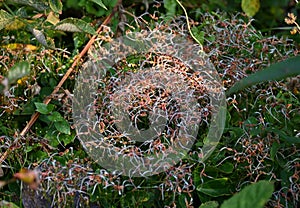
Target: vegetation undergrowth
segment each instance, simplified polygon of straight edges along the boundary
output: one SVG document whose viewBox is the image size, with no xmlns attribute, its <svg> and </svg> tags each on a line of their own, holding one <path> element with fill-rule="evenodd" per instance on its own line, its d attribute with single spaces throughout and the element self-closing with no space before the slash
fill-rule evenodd
<svg viewBox="0 0 300 208">
<path fill-rule="evenodd" d="M 299 71 L 291 57 L 297 56 L 299 52 L 295 36 L 265 34 L 253 26 L 253 19 L 240 12 L 222 12 L 215 9 L 226 7 L 229 1 L 202 1 L 201 5 L 193 1 L 182 1 L 184 8 L 188 8 L 188 20 L 177 0 L 124 2 L 117 6 L 117 12 L 112 17 L 110 24 L 105 25 L 97 37 L 93 48 L 100 48 L 104 44 L 131 31 L 135 32 L 156 27 L 164 27 L 171 31 L 178 26 L 189 36 L 191 31 L 196 41 L 203 45 L 203 49 L 216 69 L 226 92 L 233 90 L 227 96 L 227 112 L 224 132 L 218 145 L 210 157 L 204 163 L 200 159 L 204 136 L 200 135 L 188 155 L 170 170 L 150 177 L 132 178 L 105 170 L 88 155 L 76 134 L 72 111 L 72 107 L 75 79 L 88 59 L 87 55 L 82 57 L 63 85 L 56 93 L 52 93 L 80 52 L 115 6 L 121 2 L 101 0 L 82 0 L 78 3 L 72 0 L 62 1 L 14 1 L 0 1 L 0 176 L 0 207 L 202 207 L 299 207 L 300 178 L 300 92 Z M 284 73 L 276 63 L 283 61 L 294 73 L 284 75 L 270 81 L 267 74 L 261 74 L 268 66 L 271 73 Z M 34 112 L 39 112 L 39 118 L 25 135 L 21 134 Z M 131 70 L 137 61 L 127 60 L 125 70 Z M 248 78 L 252 80 L 246 89 L 239 84 Z M 30 178 L 36 175 L 29 170 L 36 170 L 41 174 L 36 178 Z M 42 102 L 51 95 L 51 101 L 48 105 Z M 255 75 L 260 77 L 261 82 L 257 83 Z M 39 188 L 32 189 L 34 182 Z M 258 17 L 262 19 L 262 14 L 258 12 Z M 187 24 L 187 20 L 190 25 L 190 32 Z"/>
</svg>

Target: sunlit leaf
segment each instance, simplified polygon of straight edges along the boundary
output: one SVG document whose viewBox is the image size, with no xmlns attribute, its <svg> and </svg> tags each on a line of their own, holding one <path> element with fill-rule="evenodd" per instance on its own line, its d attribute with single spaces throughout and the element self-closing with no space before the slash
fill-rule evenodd
<svg viewBox="0 0 300 208">
<path fill-rule="evenodd" d="M 23 22 L 18 19 L 14 19 L 12 22 L 8 23 L 5 27 L 6 30 L 17 30 L 23 28 L 25 25 Z"/>
<path fill-rule="evenodd" d="M 250 75 L 247 77 L 242 79 L 233 85 L 226 93 L 226 95 L 229 95 L 238 91 L 245 89 L 245 88 L 256 84 L 261 82 L 279 80 L 300 74 L 300 56 L 295 56 L 297 57 L 293 57 L 281 62 L 273 64 L 265 69 L 262 70 Z"/>
<path fill-rule="evenodd" d="M 51 24 L 55 25 L 60 21 L 58 17 L 52 12 L 50 12 L 47 17 L 46 21 L 50 22 Z"/>
<path fill-rule="evenodd" d="M 248 15 L 246 16 L 252 17 L 259 11 L 260 5 L 260 0 L 242 0 L 241 6 L 243 11 Z"/>
<path fill-rule="evenodd" d="M 9 70 L 7 78 L 9 83 L 9 84 L 14 83 L 19 79 L 25 76 L 30 74 L 30 66 L 29 62 L 25 61 L 23 61 L 18 63 L 17 63 Z"/>
<path fill-rule="evenodd" d="M 238 193 L 236 194 L 232 197 L 224 202 L 221 206 L 221 208 L 263 208 L 265 204 L 271 196 L 274 190 L 273 184 L 272 182 L 264 181 L 259 181 L 259 182 L 252 184 L 248 186 Z"/>
<path fill-rule="evenodd" d="M 11 50 L 21 50 L 30 51 L 34 51 L 38 49 L 36 46 L 29 44 L 14 43 L 10 43 L 12 44 L 2 45 L 1 48 L 5 48 Z"/>
<path fill-rule="evenodd" d="M 49 3 L 51 10 L 55 12 L 56 13 L 61 14 L 62 12 L 63 5 L 61 1 L 62 0 L 49 0 Z"/>
<path fill-rule="evenodd" d="M 90 24 L 82 20 L 74 18 L 68 18 L 59 22 L 55 27 L 56 30 L 60 30 L 70 32 L 83 32 L 91 34 L 96 34 L 96 32 L 93 27 L 90 26 Z"/>
<path fill-rule="evenodd" d="M 106 10 L 107 10 L 107 7 L 103 4 L 102 0 L 88 0 L 97 4 Z"/>
<path fill-rule="evenodd" d="M 0 30 L 4 28 L 5 28 L 5 26 L 12 22 L 14 18 L 15 17 L 9 14 L 9 13 L 4 10 L 1 9 L 0 12 Z"/>
</svg>

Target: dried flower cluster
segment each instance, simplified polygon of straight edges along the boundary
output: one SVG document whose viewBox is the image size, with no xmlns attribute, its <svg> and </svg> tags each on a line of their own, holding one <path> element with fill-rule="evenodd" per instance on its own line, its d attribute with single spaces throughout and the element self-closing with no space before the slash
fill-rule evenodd
<svg viewBox="0 0 300 208">
<path fill-rule="evenodd" d="M 300 27 L 298 23 L 296 22 L 297 18 L 297 16 L 296 16 L 292 13 L 288 13 L 288 17 L 285 18 L 285 22 L 290 25 L 295 25 L 295 27 L 293 27 L 293 29 L 289 32 L 293 35 L 297 33 L 300 33 Z"/>
</svg>

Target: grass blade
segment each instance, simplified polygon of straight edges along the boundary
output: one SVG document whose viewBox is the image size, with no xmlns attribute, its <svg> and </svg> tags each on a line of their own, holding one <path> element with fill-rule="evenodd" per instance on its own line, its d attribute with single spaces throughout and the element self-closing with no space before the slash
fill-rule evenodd
<svg viewBox="0 0 300 208">
<path fill-rule="evenodd" d="M 261 82 L 279 80 L 300 74 L 300 56 L 295 56 L 297 57 L 293 57 L 281 62 L 273 64 L 265 69 L 257 72 L 247 77 L 242 79 L 232 86 L 226 93 L 227 96 L 236 92 L 242 90 L 247 87 L 257 84 Z"/>
</svg>

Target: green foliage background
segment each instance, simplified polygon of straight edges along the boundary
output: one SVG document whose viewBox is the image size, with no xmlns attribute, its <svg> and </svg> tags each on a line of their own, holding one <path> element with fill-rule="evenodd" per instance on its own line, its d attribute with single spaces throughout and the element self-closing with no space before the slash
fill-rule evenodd
<svg viewBox="0 0 300 208">
<path fill-rule="evenodd" d="M 131 178 L 114 175 L 106 172 L 87 155 L 77 138 L 72 121 L 72 95 L 76 76 L 86 58 L 82 59 L 59 91 L 48 105 L 43 104 L 43 100 L 50 95 L 69 67 L 99 26 L 111 12 L 117 1 L 101 0 L 32 1 L 14 0 L 0 2 L 0 152 L 1 156 L 10 148 L 11 152 L 0 166 L 1 181 L 8 180 L 23 167 L 38 168 L 42 173 L 41 189 L 35 193 L 19 181 L 10 183 L 0 189 L 0 207 L 41 207 L 41 203 L 46 207 L 199 207 L 271 207 L 298 207 L 299 182 L 300 87 L 298 63 L 300 58 L 290 58 L 298 55 L 299 34 L 291 35 L 289 26 L 283 22 L 287 12 L 299 13 L 299 5 L 291 0 L 260 1 L 260 7 L 253 20 L 242 13 L 241 0 L 185 0 L 181 1 L 188 12 L 188 17 L 194 22 L 191 31 L 198 41 L 203 44 L 204 50 L 218 71 L 226 90 L 230 90 L 227 99 L 227 111 L 226 127 L 220 143 L 211 157 L 203 164 L 199 162 L 198 153 L 201 141 L 197 142 L 190 157 L 188 157 L 171 172 L 146 178 Z M 128 30 L 139 30 L 135 17 L 140 16 L 149 23 L 148 27 L 154 27 L 155 22 L 171 22 L 173 18 L 183 17 L 184 12 L 175 0 L 153 1 L 129 1 L 122 2 L 123 12 L 116 13 L 109 25 L 115 35 L 122 35 Z M 35 112 L 40 112 L 40 117 L 25 137 L 19 137 L 20 133 Z M 294 73 L 282 73 L 283 66 L 288 68 Z M 267 72 L 277 76 L 270 82 Z M 250 84 L 245 86 L 245 80 L 250 80 Z M 236 88 L 230 88 L 235 84 Z"/>
</svg>

